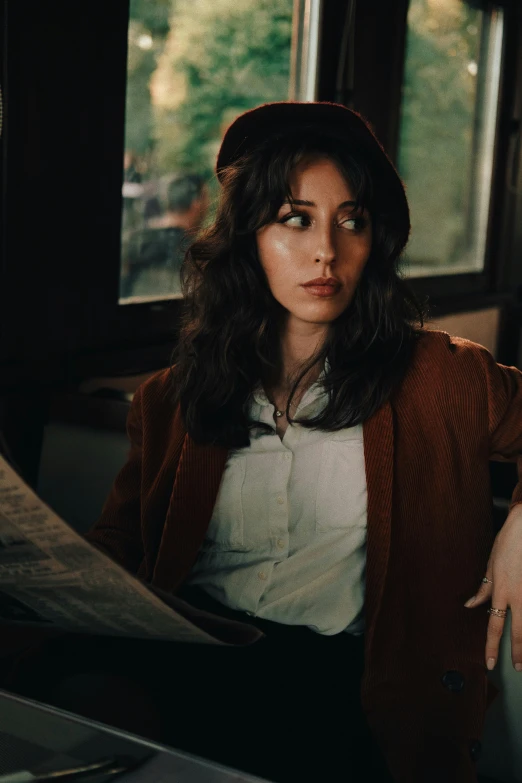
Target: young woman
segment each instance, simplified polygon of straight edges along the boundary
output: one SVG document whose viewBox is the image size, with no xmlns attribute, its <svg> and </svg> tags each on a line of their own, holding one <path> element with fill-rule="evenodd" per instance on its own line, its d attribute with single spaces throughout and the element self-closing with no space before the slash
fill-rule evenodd
<svg viewBox="0 0 522 783">
<path fill-rule="evenodd" d="M 90 540 L 144 580 L 224 616 L 250 621 L 265 631 L 265 638 L 248 648 L 222 649 L 106 641 L 89 646 L 84 665 L 140 682 L 155 706 L 163 740 L 279 782 L 320 780 L 473 781 L 486 706 L 492 697 L 484 666 L 487 614 L 463 607 L 482 577 L 495 584 L 514 541 L 522 541 L 522 487 L 516 487 L 512 510 L 488 563 L 493 541 L 488 459 L 518 459 L 522 451 L 522 372 L 498 365 L 482 346 L 423 328 L 424 311 L 398 273 L 398 263 L 411 227 L 403 185 L 389 160 L 362 117 L 340 105 L 281 103 L 262 106 L 237 118 L 225 135 L 216 166 L 223 192 L 214 224 L 190 248 L 181 271 L 186 310 L 174 367 L 149 379 L 135 394 L 128 422 L 131 450 Z M 512 562 L 489 621 L 497 639 L 522 568 Z M 62 668 L 71 655 L 63 644 L 54 658 Z"/>
</svg>

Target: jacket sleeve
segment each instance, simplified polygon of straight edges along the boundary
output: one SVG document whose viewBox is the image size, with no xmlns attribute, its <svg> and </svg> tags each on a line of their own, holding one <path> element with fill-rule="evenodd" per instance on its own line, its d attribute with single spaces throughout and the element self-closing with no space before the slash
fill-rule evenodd
<svg viewBox="0 0 522 783">
<path fill-rule="evenodd" d="M 490 460 L 505 462 L 516 462 L 518 470 L 518 481 L 512 496 L 510 507 L 522 502 L 522 372 L 514 367 L 509 367 L 496 363 L 494 359 L 486 349 L 481 349 L 481 355 L 487 382 L 490 447 Z"/>
<path fill-rule="evenodd" d="M 144 557 L 141 526 L 141 488 L 142 466 L 142 389 L 138 389 L 134 396 L 127 419 L 127 432 L 130 443 L 130 449 L 127 461 L 117 476 L 99 519 L 84 537 L 131 573 L 136 573 Z"/>
</svg>

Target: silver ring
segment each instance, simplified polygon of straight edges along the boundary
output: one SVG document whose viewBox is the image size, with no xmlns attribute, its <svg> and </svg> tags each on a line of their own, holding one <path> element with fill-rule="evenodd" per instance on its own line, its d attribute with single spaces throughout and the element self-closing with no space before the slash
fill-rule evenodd
<svg viewBox="0 0 522 783">
<path fill-rule="evenodd" d="M 491 607 L 491 608 L 487 610 L 488 614 L 496 616 L 503 619 L 507 616 L 507 610 L 504 610 Z"/>
</svg>

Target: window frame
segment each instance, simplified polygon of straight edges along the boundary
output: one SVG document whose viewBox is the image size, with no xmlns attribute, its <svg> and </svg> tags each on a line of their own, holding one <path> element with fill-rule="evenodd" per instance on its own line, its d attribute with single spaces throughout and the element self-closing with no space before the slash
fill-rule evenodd
<svg viewBox="0 0 522 783">
<path fill-rule="evenodd" d="M 484 3 L 485 8 L 491 5 L 504 9 L 504 59 L 499 90 L 499 106 L 486 245 L 483 271 L 475 272 L 408 278 L 413 290 L 421 296 L 429 296 L 435 306 L 451 307 L 453 312 L 461 311 L 468 306 L 469 297 L 490 296 L 507 293 L 501 281 L 511 261 L 498 252 L 510 229 L 502 218 L 506 187 L 506 172 L 510 125 L 513 121 L 513 99 L 518 85 L 520 90 L 520 76 L 517 80 L 513 66 L 520 43 L 519 19 L 520 11 L 512 0 L 501 0 L 492 4 Z M 356 13 L 355 59 L 356 67 L 351 106 L 362 113 L 371 123 L 392 160 L 396 162 L 399 141 L 401 94 L 405 66 L 408 0 L 400 0 L 384 6 L 377 0 L 367 0 L 357 4 Z M 387 33 L 390 29 L 397 31 L 392 37 Z"/>
</svg>

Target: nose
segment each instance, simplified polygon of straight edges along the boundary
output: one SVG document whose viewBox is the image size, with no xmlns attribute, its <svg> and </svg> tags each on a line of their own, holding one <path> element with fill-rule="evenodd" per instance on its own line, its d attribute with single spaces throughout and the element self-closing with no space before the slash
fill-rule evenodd
<svg viewBox="0 0 522 783">
<path fill-rule="evenodd" d="M 328 221 L 321 225 L 318 225 L 316 250 L 315 253 L 315 260 L 325 265 L 329 265 L 335 261 L 336 253 L 334 234 L 335 230 L 333 222 Z"/>
</svg>

